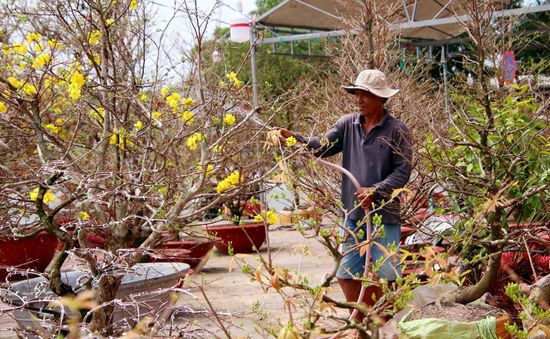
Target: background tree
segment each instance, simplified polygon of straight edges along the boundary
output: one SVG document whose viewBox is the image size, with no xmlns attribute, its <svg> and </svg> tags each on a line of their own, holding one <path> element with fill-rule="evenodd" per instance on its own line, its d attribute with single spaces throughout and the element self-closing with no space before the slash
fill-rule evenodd
<svg viewBox="0 0 550 339">
<path fill-rule="evenodd" d="M 69 291 L 60 281 L 60 269 L 71 253 L 86 261 L 93 277 L 98 283 L 94 300 L 101 306 L 95 310 L 88 330 L 115 334 L 122 330 L 110 323 L 114 299 L 124 271 L 139 261 L 144 249 L 153 248 L 162 238 L 162 233 L 184 231 L 189 223 L 199 219 L 210 209 L 244 190 L 254 189 L 261 180 L 259 158 L 255 153 L 259 127 L 250 128 L 246 122 L 253 111 L 231 110 L 236 105 L 245 106 L 248 98 L 242 82 L 232 72 L 224 84 L 212 83 L 204 76 L 204 60 L 202 42 L 212 12 L 199 13 L 196 2 L 182 2 L 173 12 L 185 14 L 194 34 L 197 52 L 185 77 L 169 81 L 174 73 L 163 71 L 178 68 L 181 64 L 163 64 L 177 59 L 171 49 L 169 58 L 164 53 L 170 43 L 153 23 L 152 6 L 148 1 L 76 1 L 16 2 L 2 5 L 0 20 L 5 28 L 0 76 L 0 144 L 4 150 L 0 156 L 0 207 L 3 217 L 2 232 L 25 238 L 42 231 L 55 234 L 63 243 L 63 250 L 54 258 L 49 275 L 51 289 L 61 296 Z M 89 232 L 105 237 L 107 252 L 91 249 L 86 236 Z M 35 220 L 21 217 L 36 214 Z M 142 250 L 127 250 L 138 245 Z M 238 180 L 223 181 L 229 176 Z"/>
<path fill-rule="evenodd" d="M 476 75 L 477 81 L 472 88 L 458 82 L 453 85 L 451 98 L 453 105 L 449 113 L 450 128 L 432 125 L 432 132 L 428 136 L 425 150 L 432 178 L 450 192 L 454 203 L 452 211 L 463 217 L 462 229 L 456 230 L 467 234 L 466 238 L 483 245 L 482 257 L 488 268 L 474 285 L 464 288 L 454 295 L 450 300 L 465 303 L 475 300 L 482 296 L 496 279 L 500 265 L 501 252 L 517 240 L 517 231 L 507 235 L 508 223 L 547 219 L 547 190 L 549 183 L 547 175 L 549 160 L 542 150 L 548 142 L 547 135 L 548 117 L 544 115 L 548 102 L 527 87 L 507 87 L 497 81 L 491 84 L 492 79 L 501 79 L 502 68 L 488 68 L 486 60 L 493 60 L 493 64 L 500 64 L 497 59 L 499 51 L 510 50 L 515 43 L 512 19 L 490 20 L 491 14 L 495 9 L 490 3 L 482 1 L 461 2 L 462 8 L 471 16 L 465 25 L 472 42 L 473 54 L 469 57 L 466 69 Z M 469 247 L 463 241 L 460 246 Z"/>
</svg>

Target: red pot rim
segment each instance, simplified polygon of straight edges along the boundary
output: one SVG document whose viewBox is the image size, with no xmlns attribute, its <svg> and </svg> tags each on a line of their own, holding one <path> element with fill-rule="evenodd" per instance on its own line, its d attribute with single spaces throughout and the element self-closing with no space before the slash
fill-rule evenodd
<svg viewBox="0 0 550 339">
<path fill-rule="evenodd" d="M 206 230 L 209 231 L 228 230 L 228 229 L 255 228 L 264 227 L 264 223 L 262 222 L 258 222 L 256 223 L 252 223 L 240 225 L 226 224 L 228 225 L 210 225 L 206 226 Z"/>
</svg>

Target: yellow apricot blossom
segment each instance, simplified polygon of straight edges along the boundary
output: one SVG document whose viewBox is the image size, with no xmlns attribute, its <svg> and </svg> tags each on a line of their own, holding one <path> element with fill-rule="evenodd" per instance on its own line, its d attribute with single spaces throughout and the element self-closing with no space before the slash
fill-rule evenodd
<svg viewBox="0 0 550 339">
<path fill-rule="evenodd" d="M 198 147 L 198 143 L 204 140 L 205 140 L 205 136 L 201 133 L 200 132 L 196 132 L 189 136 L 186 141 L 187 147 L 191 150 L 196 150 Z"/>
<path fill-rule="evenodd" d="M 81 95 L 81 87 L 76 85 L 77 84 L 70 84 L 68 89 L 69 95 L 73 100 L 77 100 Z"/>
<path fill-rule="evenodd" d="M 297 142 L 297 139 L 295 137 L 291 136 L 291 137 L 286 138 L 285 142 L 286 146 L 290 147 L 294 146 Z"/>
<path fill-rule="evenodd" d="M 239 88 L 243 83 L 242 81 L 238 79 L 236 73 L 234 72 L 230 72 L 225 75 L 227 79 L 228 79 L 232 82 L 234 87 L 237 88 Z"/>
<path fill-rule="evenodd" d="M 89 39 L 88 37 L 88 42 L 92 45 L 97 45 L 99 42 L 101 38 L 101 34 L 99 30 L 93 30 L 90 34 Z"/>
<path fill-rule="evenodd" d="M 127 138 L 127 134 L 126 130 L 122 129 L 114 132 L 111 136 L 109 140 L 110 145 L 114 145 L 118 143 L 119 149 L 124 150 L 128 144 L 129 147 L 135 144 L 132 141 Z"/>
<path fill-rule="evenodd" d="M 94 119 L 100 123 L 102 123 L 104 119 L 105 114 L 105 110 L 101 107 L 100 107 L 96 109 L 91 109 L 88 114 Z"/>
<path fill-rule="evenodd" d="M 185 109 L 187 109 L 195 105 L 196 101 L 192 98 L 191 97 L 187 97 L 182 100 L 182 104 L 183 103 Z"/>
<path fill-rule="evenodd" d="M 167 88 L 162 88 L 161 90 L 161 94 L 164 98 L 165 97 L 168 95 L 169 89 Z"/>
<path fill-rule="evenodd" d="M 254 217 L 254 221 L 259 222 L 264 222 L 264 220 L 269 224 L 273 225 L 274 224 L 278 223 L 278 219 L 277 215 L 274 211 L 270 210 L 265 213 L 255 215 Z"/>
<path fill-rule="evenodd" d="M 218 182 L 217 189 L 218 193 L 221 193 L 231 189 L 232 188 L 233 188 L 231 184 L 225 180 L 221 180 L 223 181 Z"/>
<path fill-rule="evenodd" d="M 135 10 L 136 10 L 138 5 L 138 1 L 136 0 L 131 0 L 130 5 L 130 9 Z"/>
<path fill-rule="evenodd" d="M 170 107 L 174 110 L 178 109 L 179 107 L 179 103 L 181 99 L 180 95 L 177 93 L 172 93 L 172 94 L 167 97 L 166 96 L 166 101 Z"/>
<path fill-rule="evenodd" d="M 55 134 L 58 134 L 60 130 L 60 128 L 55 125 L 51 123 L 44 125 L 44 128 L 49 131 Z"/>
<path fill-rule="evenodd" d="M 148 98 L 147 94 L 143 93 L 141 95 L 140 93 L 139 99 L 140 101 L 145 103 L 145 101 L 146 103 Z"/>
<path fill-rule="evenodd" d="M 73 100 L 77 100 L 81 95 L 81 89 L 85 82 L 85 78 L 84 75 L 77 70 L 75 70 L 72 74 L 69 81 L 70 82 L 68 90 L 69 91 L 69 95 Z"/>
<path fill-rule="evenodd" d="M 229 125 L 229 126 L 234 124 L 236 121 L 236 119 L 234 115 L 230 113 L 229 113 L 225 115 L 224 120 L 223 119 L 224 124 Z"/>
<path fill-rule="evenodd" d="M 70 82 L 75 84 L 79 86 L 83 86 L 85 82 L 85 78 L 83 74 L 82 74 L 77 70 L 75 70 L 71 76 L 70 78 Z"/>
<path fill-rule="evenodd" d="M 13 77 L 8 77 L 8 81 L 12 86 L 16 88 L 20 88 L 22 85 L 22 83 L 17 79 Z"/>
<path fill-rule="evenodd" d="M 27 50 L 27 45 L 19 43 L 14 43 L 13 48 L 13 50 L 17 53 L 21 55 L 23 55 L 27 54 L 28 48 Z"/>
<path fill-rule="evenodd" d="M 23 86 L 23 90 L 27 95 L 31 95 L 36 94 L 37 91 L 34 85 L 27 83 Z"/>
<path fill-rule="evenodd" d="M 214 170 L 214 166 L 212 164 L 208 164 L 206 167 L 206 173 L 204 174 L 209 175 Z M 199 172 L 203 172 L 202 166 L 199 162 L 196 166 L 197 171 Z"/>
<path fill-rule="evenodd" d="M 44 79 L 43 84 L 43 88 L 45 88 L 47 89 L 53 86 L 57 85 L 57 79 L 53 78 L 55 77 L 45 76 Z"/>
<path fill-rule="evenodd" d="M 28 44 L 31 44 L 33 42 L 38 42 L 41 38 L 42 37 L 41 34 L 35 32 L 31 32 L 26 36 L 26 40 Z"/>
<path fill-rule="evenodd" d="M 91 53 L 91 59 L 89 56 L 88 62 L 90 65 L 94 65 L 95 64 L 99 65 L 101 61 L 101 58 L 99 54 L 94 52 Z"/>
<path fill-rule="evenodd" d="M 141 130 L 139 129 L 143 128 L 143 122 L 138 120 L 135 124 L 134 122 L 134 128 L 137 130 Z"/>
<path fill-rule="evenodd" d="M 114 19 L 110 18 L 109 18 L 105 20 L 106 25 L 109 26 L 113 24 L 114 23 Z"/>
<path fill-rule="evenodd" d="M 51 59 L 51 57 L 49 53 L 44 53 L 46 52 L 39 54 L 34 60 L 32 66 L 35 69 L 40 69 L 44 67 Z"/>
<path fill-rule="evenodd" d="M 61 47 L 61 43 L 54 39 L 49 39 L 47 44 L 50 48 L 55 50 L 56 49 L 60 49 Z"/>
<path fill-rule="evenodd" d="M 162 116 L 161 112 L 159 111 L 156 111 L 152 112 L 152 118 L 157 120 L 161 120 Z"/>
<path fill-rule="evenodd" d="M 7 111 L 7 107 L 4 103 L 0 101 L 0 113 L 5 113 Z"/>
<path fill-rule="evenodd" d="M 194 117 L 193 113 L 187 110 L 182 113 L 182 117 L 181 117 L 183 121 L 184 121 L 186 125 L 190 125 L 193 123 Z"/>
<path fill-rule="evenodd" d="M 241 181 L 241 177 L 239 172 L 238 171 L 233 171 L 226 179 L 233 185 L 235 185 L 239 184 Z"/>
<path fill-rule="evenodd" d="M 112 146 L 113 145 L 117 143 L 117 133 L 113 133 L 110 137 L 109 142 Z"/>
<path fill-rule="evenodd" d="M 53 202 L 55 199 L 55 195 L 50 191 L 52 190 L 47 190 L 44 195 L 42 202 L 48 204 L 46 203 Z M 30 192 L 29 191 L 29 196 L 31 201 L 36 201 L 38 198 L 39 189 L 38 187 L 36 188 Z"/>
<path fill-rule="evenodd" d="M 79 219 L 83 220 L 87 220 L 91 217 L 90 216 L 87 212 L 83 211 L 80 211 L 79 214 Z"/>
<path fill-rule="evenodd" d="M 229 176 L 222 180 L 218 182 L 217 187 L 217 192 L 220 193 L 224 192 L 233 188 L 237 185 L 242 182 L 242 177 L 239 172 L 235 170 L 230 173 Z"/>
</svg>

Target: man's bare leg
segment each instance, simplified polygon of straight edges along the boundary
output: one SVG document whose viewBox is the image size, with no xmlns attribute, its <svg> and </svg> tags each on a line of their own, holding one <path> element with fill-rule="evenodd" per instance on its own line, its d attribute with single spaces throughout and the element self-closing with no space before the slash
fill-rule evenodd
<svg viewBox="0 0 550 339">
<path fill-rule="evenodd" d="M 338 278 L 338 282 L 345 296 L 347 302 L 357 302 L 360 292 L 362 284 L 360 280 L 350 279 L 342 279 Z M 382 291 L 380 287 L 374 285 L 366 286 L 365 294 L 362 302 L 368 306 L 373 306 L 376 302 L 382 295 Z M 360 312 L 358 312 L 354 320 L 357 322 L 361 322 L 363 319 L 363 314 Z M 375 295 L 375 299 L 373 301 L 373 294 Z M 350 309 L 350 313 L 354 310 Z"/>
</svg>

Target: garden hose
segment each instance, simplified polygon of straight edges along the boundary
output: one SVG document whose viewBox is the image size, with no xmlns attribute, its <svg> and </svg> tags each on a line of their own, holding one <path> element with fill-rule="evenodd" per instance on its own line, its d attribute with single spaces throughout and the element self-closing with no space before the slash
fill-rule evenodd
<svg viewBox="0 0 550 339">
<path fill-rule="evenodd" d="M 369 274 L 370 268 L 370 261 L 372 230 L 371 231 L 372 226 L 370 217 L 366 217 L 366 226 L 367 229 L 366 240 L 365 262 L 363 276 L 364 278 Z M 362 188 L 357 179 L 353 175 L 353 174 L 346 169 L 336 164 L 324 160 L 320 158 L 316 158 L 317 161 L 324 165 L 337 170 L 349 178 L 358 192 Z M 275 136 L 271 131 L 269 137 L 273 143 L 277 144 L 282 137 L 279 130 L 271 127 L 258 118 L 254 116 L 253 122 L 277 132 Z M 367 286 L 361 283 L 361 288 L 357 303 L 357 304 L 361 304 L 365 296 Z M 358 311 L 355 307 L 348 320 L 350 321 L 356 317 Z M 369 212 L 368 208 L 365 208 L 365 214 L 369 216 Z M 331 339 L 336 337 L 334 335 Z"/>
<path fill-rule="evenodd" d="M 365 214 L 367 215 L 366 222 L 366 226 L 367 230 L 366 239 L 365 264 L 364 266 L 363 277 L 367 277 L 370 270 L 370 263 L 371 241 L 372 233 L 371 226 L 371 220 L 369 216 L 369 212 L 368 208 L 365 208 Z M 339 171 L 348 177 L 356 188 L 358 192 L 361 188 L 361 186 L 353 174 L 344 168 L 336 164 L 317 158 L 317 161 L 327 166 L 335 169 Z M 366 292 L 366 285 L 361 283 L 361 288 L 359 296 L 356 304 L 361 304 Z M 351 321 L 357 315 L 358 311 L 355 307 L 348 320 Z"/>
</svg>

